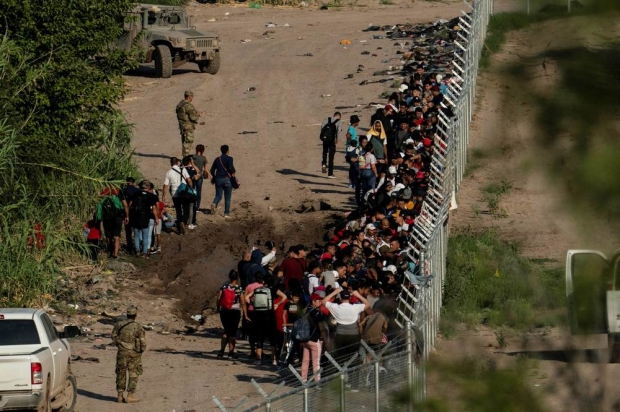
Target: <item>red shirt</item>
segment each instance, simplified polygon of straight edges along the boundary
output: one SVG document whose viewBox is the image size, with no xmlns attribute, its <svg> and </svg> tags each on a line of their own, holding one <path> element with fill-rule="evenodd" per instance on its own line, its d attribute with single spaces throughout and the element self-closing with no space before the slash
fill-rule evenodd
<svg viewBox="0 0 620 412">
<path fill-rule="evenodd" d="M 283 316 L 285 305 L 281 296 L 279 296 L 274 300 L 274 305 L 279 304 L 277 308 L 276 310 L 275 308 L 276 326 L 278 331 L 283 332 L 283 328 L 284 324 L 283 320 Z M 278 303 L 283 302 L 280 304 Z"/>
<path fill-rule="evenodd" d="M 281 269 L 284 275 L 284 284 L 287 289 L 289 288 L 289 283 L 291 279 L 297 279 L 301 284 L 304 274 L 306 270 L 306 263 L 305 259 L 299 258 L 294 258 L 291 257 L 284 259 L 281 265 Z"/>
<path fill-rule="evenodd" d="M 99 224 L 95 224 L 95 220 L 89 220 L 84 226 L 84 228 L 88 228 L 89 232 L 87 238 L 89 240 L 97 240 L 101 239 L 101 234 L 99 226 Z"/>
</svg>

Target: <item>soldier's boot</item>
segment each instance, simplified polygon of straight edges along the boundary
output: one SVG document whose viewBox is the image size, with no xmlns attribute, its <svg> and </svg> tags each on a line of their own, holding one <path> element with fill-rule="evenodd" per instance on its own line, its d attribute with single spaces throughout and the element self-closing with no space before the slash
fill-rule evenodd
<svg viewBox="0 0 620 412">
<path fill-rule="evenodd" d="M 122 403 L 124 402 L 123 393 L 124 392 L 118 392 L 117 403 Z"/>
<path fill-rule="evenodd" d="M 133 392 L 128 392 L 128 397 L 127 395 L 126 402 L 129 403 L 135 403 L 139 402 L 139 399 L 135 398 Z"/>
</svg>

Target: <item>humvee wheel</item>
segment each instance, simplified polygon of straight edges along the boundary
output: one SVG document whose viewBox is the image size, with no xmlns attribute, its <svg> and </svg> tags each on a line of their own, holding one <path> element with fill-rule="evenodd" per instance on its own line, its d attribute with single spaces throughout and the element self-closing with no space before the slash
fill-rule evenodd
<svg viewBox="0 0 620 412">
<path fill-rule="evenodd" d="M 172 75 L 172 59 L 170 50 L 167 46 L 163 45 L 158 45 L 155 50 L 154 55 L 155 66 L 157 77 L 166 78 L 170 78 Z"/>
<path fill-rule="evenodd" d="M 215 75 L 219 71 L 220 65 L 220 52 L 215 52 L 213 60 L 208 61 L 199 63 L 200 72 Z"/>
</svg>

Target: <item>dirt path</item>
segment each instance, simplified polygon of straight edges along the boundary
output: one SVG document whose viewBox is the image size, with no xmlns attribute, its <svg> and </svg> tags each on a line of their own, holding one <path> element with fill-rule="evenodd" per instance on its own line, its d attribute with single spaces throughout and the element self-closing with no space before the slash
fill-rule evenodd
<svg viewBox="0 0 620 412">
<path fill-rule="evenodd" d="M 199 214 L 199 228 L 185 237 L 165 236 L 163 254 L 153 258 L 136 279 L 117 281 L 119 298 L 106 304 L 109 309 L 122 310 L 131 302 L 139 307 L 139 321 L 156 324 L 147 334 L 149 349 L 144 356 L 144 374 L 140 380 L 138 395 L 143 399 L 139 404 L 121 406 L 126 411 L 204 411 L 217 409 L 210 398 L 215 395 L 228 407 L 234 406 L 243 394 L 249 397 L 248 405 L 259 401 L 260 397 L 249 382 L 253 378 L 265 383 L 275 377 L 272 368 L 250 366 L 244 361 L 217 360 L 219 319 L 209 317 L 205 330 L 195 335 L 157 334 L 165 322 L 171 331 L 182 330 L 188 315 L 197 314 L 207 296 L 236 262 L 241 251 L 257 239 L 294 243 L 320 241 L 330 213 L 350 210 L 352 192 L 347 186 L 347 169 L 341 152 L 336 158 L 336 180 L 327 180 L 320 170 L 319 123 L 339 106 L 357 106 L 342 110 L 344 119 L 356 112 L 362 119 L 362 127 L 367 125 L 372 111 L 363 109 L 368 103 L 382 101 L 378 98 L 390 83 L 359 86 L 362 80 L 371 79 L 372 73 L 394 63 L 384 61 L 395 57 L 395 47 L 390 40 L 374 40 L 371 33 L 361 32 L 370 24 L 381 25 L 408 22 L 426 22 L 457 16 L 464 4 L 460 2 L 402 2 L 390 6 L 381 6 L 376 2 L 326 11 L 312 9 L 223 7 L 194 4 L 190 6 L 198 28 L 217 32 L 224 42 L 221 71 L 215 76 L 200 74 L 192 64 L 178 68 L 171 79 L 155 79 L 152 68 L 146 67 L 127 76 L 132 89 L 121 107 L 135 127 L 134 147 L 143 175 L 160 185 L 169 166 L 168 157 L 180 155 L 181 148 L 174 108 L 185 90 L 194 90 L 196 108 L 208 112 L 203 118 L 207 125 L 197 128 L 195 143 L 207 144 L 207 159 L 213 160 L 221 144 L 229 144 L 243 188 L 233 194 L 233 222 L 224 222 L 221 217 Z M 78 411 L 107 411 L 114 408 L 114 348 L 94 349 L 95 345 L 107 345 L 112 326 L 101 322 L 96 314 L 80 317 L 94 332 L 104 335 L 72 345 L 77 356 L 99 358 L 99 363 L 77 362 L 73 365 L 79 384 Z M 293 212 L 302 202 L 326 201 L 333 206 L 333 211 L 303 214 Z M 203 193 L 203 204 L 208 206 L 214 193 L 208 183 Z M 497 1 L 496 11 L 513 8 L 515 2 Z M 270 21 L 281 26 L 270 30 L 264 26 Z M 344 47 L 338 43 L 347 38 L 352 44 Z M 359 64 L 366 67 L 361 74 L 355 73 Z M 360 55 L 365 49 L 378 56 Z M 262 33 L 273 30 L 269 40 Z M 257 134 L 239 134 L 255 130 Z M 344 80 L 352 72 L 353 79 Z"/>
</svg>

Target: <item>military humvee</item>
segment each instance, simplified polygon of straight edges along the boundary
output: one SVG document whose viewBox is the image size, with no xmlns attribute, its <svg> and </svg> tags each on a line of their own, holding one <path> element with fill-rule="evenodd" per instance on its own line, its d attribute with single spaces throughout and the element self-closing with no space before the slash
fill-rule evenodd
<svg viewBox="0 0 620 412">
<path fill-rule="evenodd" d="M 196 62 L 203 73 L 216 74 L 220 67 L 220 51 L 221 41 L 216 34 L 200 32 L 191 24 L 191 18 L 182 7 L 168 6 L 160 6 L 139 4 L 128 15 L 123 25 L 124 33 L 116 42 L 116 46 L 125 50 L 130 50 L 135 41 L 144 53 L 144 63 L 155 62 L 157 77 L 169 78 L 172 74 L 172 69 L 180 66 L 188 62 Z"/>
</svg>

